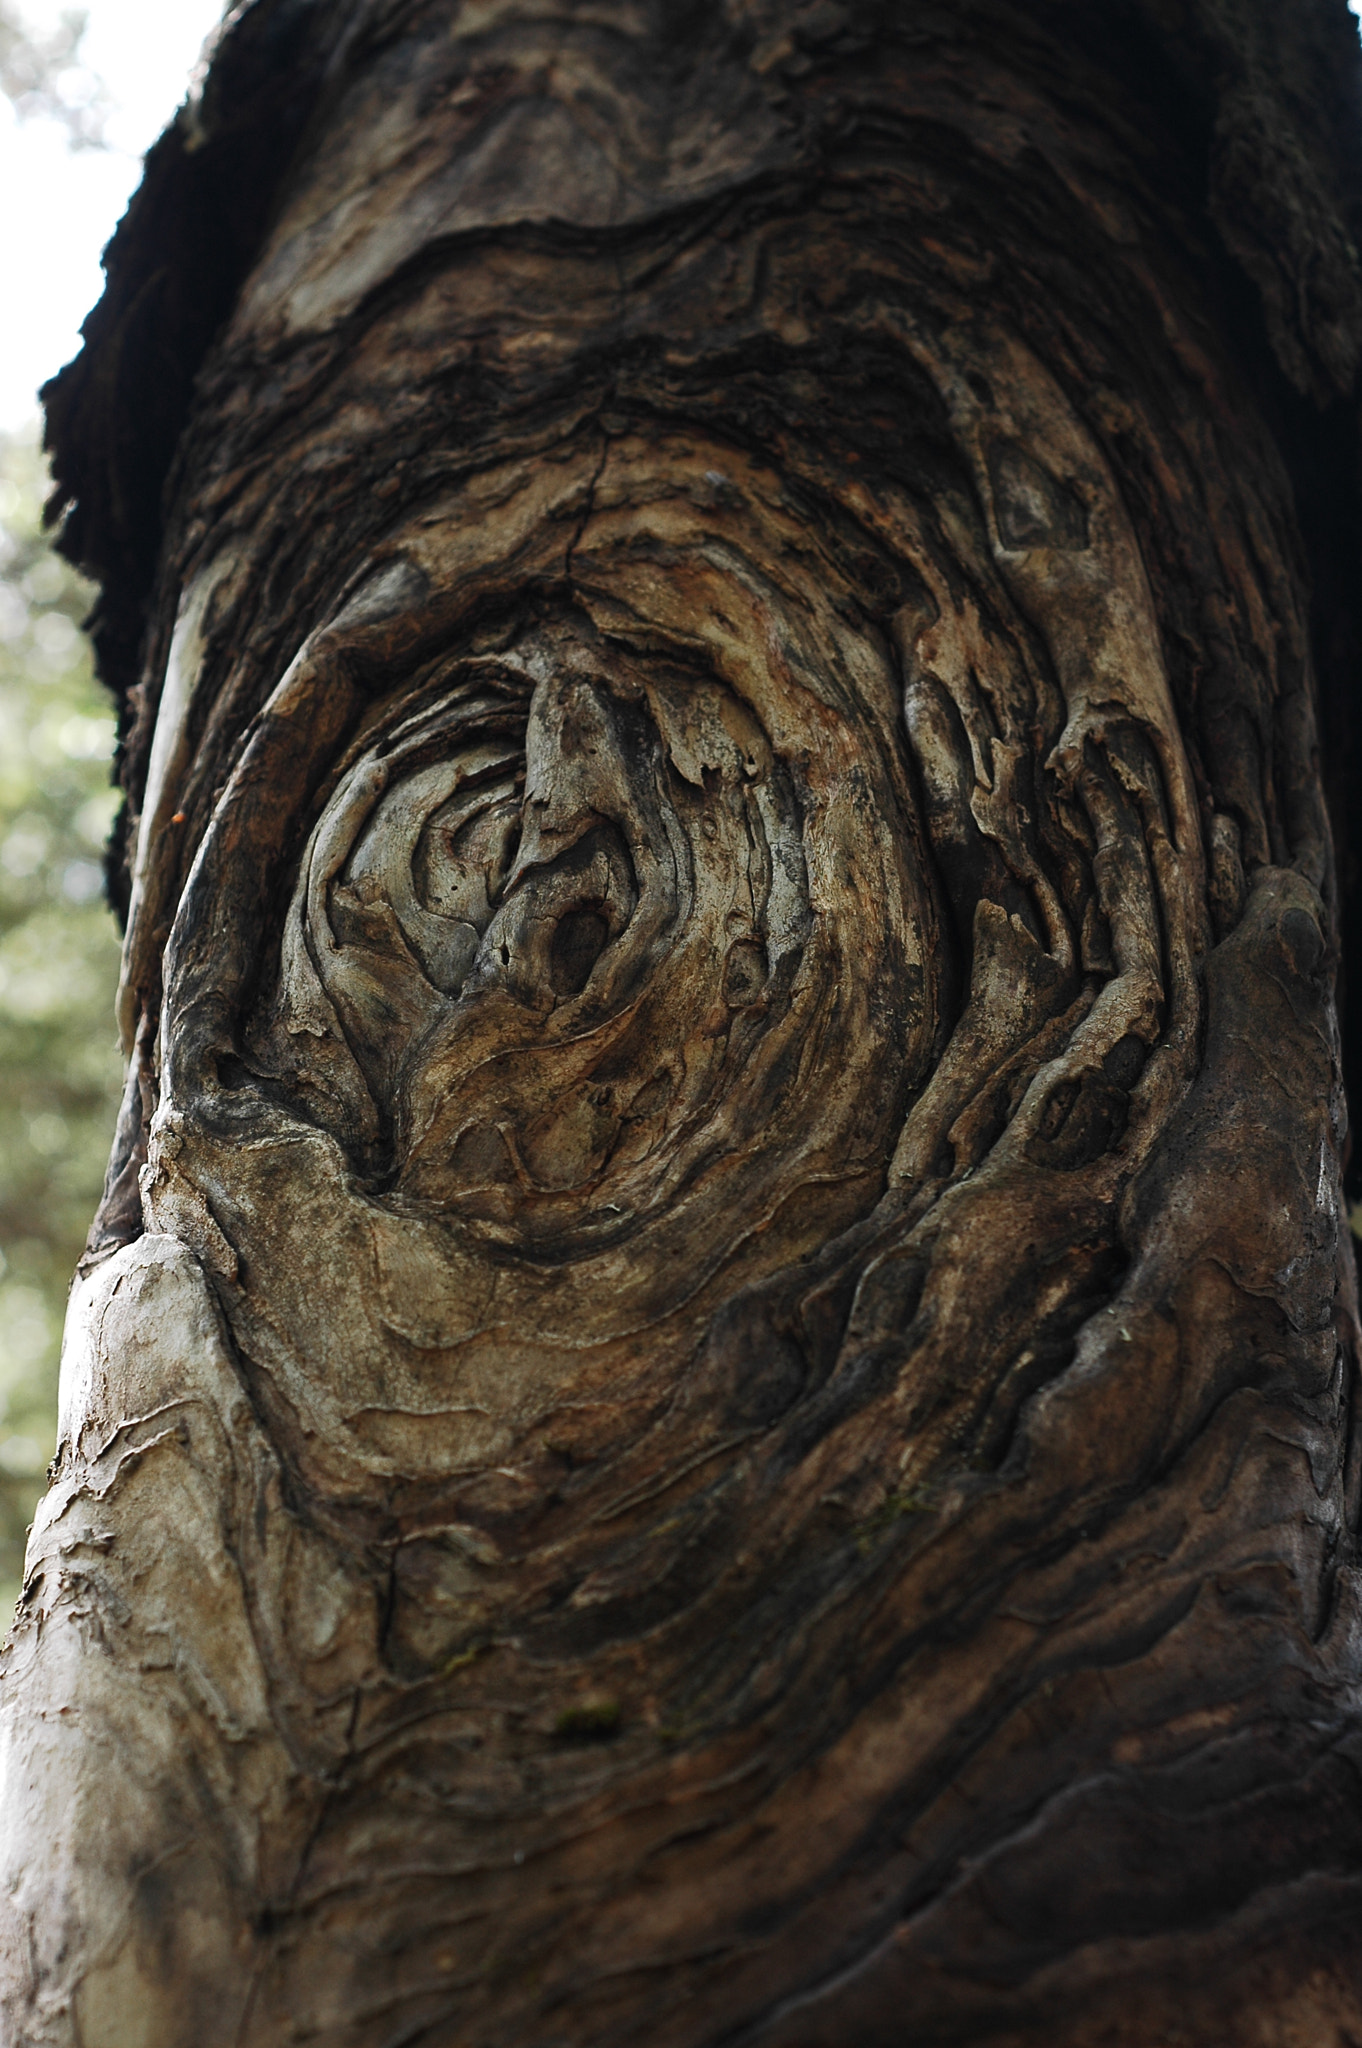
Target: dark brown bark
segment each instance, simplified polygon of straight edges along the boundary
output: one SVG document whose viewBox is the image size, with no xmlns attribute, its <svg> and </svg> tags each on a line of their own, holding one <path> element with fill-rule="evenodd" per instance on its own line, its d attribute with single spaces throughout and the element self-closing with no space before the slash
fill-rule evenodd
<svg viewBox="0 0 1362 2048">
<path fill-rule="evenodd" d="M 345 19 L 260 0 L 235 30 L 201 109 L 161 146 L 83 357 L 52 394 L 70 545 L 106 576 L 105 661 L 126 692 L 128 1109 L 73 1311 L 62 1446 L 6 1668 L 10 1828 L 1 1934 L 11 2032 L 21 2042 L 631 2044 L 1347 2042 L 1361 2035 L 1355 1283 L 1340 1177 L 1346 1126 L 1334 992 L 1341 915 L 1324 791 L 1347 773 L 1357 482 L 1356 38 L 1340 0 L 1274 12 L 1047 6 L 360 6 Z"/>
</svg>

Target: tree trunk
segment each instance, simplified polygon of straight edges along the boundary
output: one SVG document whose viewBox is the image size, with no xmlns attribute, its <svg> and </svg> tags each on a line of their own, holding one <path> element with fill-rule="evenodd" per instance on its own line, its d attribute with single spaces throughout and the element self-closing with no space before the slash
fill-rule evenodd
<svg viewBox="0 0 1362 2048">
<path fill-rule="evenodd" d="M 1340 917 L 1316 726 L 1321 683 L 1336 781 L 1356 634 L 1359 58 L 1344 0 L 1119 4 L 792 5 L 789 0 L 366 0 L 351 9 L 255 0 L 148 168 L 80 358 L 49 394 L 67 548 L 104 577 L 101 653 L 125 700 L 126 1111 L 67 1331 L 61 1440 L 5 1665 L 0 1976 L 14 2043 L 193 2048 L 878 2048 L 892 2044 L 1341 2044 L 1362 2030 L 1356 1290 L 1339 1171 L 1346 1128 L 1333 991 Z"/>
</svg>

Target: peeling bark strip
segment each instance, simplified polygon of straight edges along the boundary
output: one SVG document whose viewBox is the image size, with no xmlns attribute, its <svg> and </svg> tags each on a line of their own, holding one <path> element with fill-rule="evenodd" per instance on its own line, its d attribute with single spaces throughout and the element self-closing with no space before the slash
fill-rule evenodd
<svg viewBox="0 0 1362 2048">
<path fill-rule="evenodd" d="M 127 1106 L 67 1332 L 60 1448 L 5 1666 L 0 1959 L 9 2041 L 46 2047 L 889 2048 L 889 2044 L 1345 2043 L 1362 2030 L 1355 1284 L 1338 1180 L 1345 1125 L 1333 991 L 1339 914 L 1314 722 L 1318 650 L 1330 703 L 1352 616 L 1330 602 L 1357 525 L 1322 520 L 1344 458 L 1320 452 L 1355 384 L 1362 292 L 1327 148 L 1293 138 L 1293 95 L 1359 78 L 1343 0 L 1295 0 L 1274 47 L 1246 8 L 1234 62 L 1209 4 L 1174 33 L 1132 7 L 930 7 L 364 4 L 345 13 L 257 0 L 149 173 L 144 218 L 164 223 L 184 163 L 229 212 L 230 137 L 250 134 L 252 52 L 278 52 L 316 105 L 292 166 L 262 159 L 235 221 L 272 219 L 202 367 L 149 595 L 136 581 L 155 493 L 117 495 L 137 215 L 84 357 L 52 395 L 73 546 L 108 571 L 106 655 L 116 672 L 146 611 L 127 747 Z M 163 304 L 183 381 L 202 347 L 170 268 Z"/>
</svg>

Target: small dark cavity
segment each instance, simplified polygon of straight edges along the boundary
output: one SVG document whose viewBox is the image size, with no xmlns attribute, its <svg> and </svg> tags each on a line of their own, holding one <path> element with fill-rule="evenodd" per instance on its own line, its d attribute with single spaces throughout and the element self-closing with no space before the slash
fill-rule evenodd
<svg viewBox="0 0 1362 2048">
<path fill-rule="evenodd" d="M 1063 1080 L 1055 1087 L 1045 1105 L 1038 1122 L 1038 1135 L 1043 1140 L 1050 1141 L 1057 1137 L 1067 1121 L 1080 1092 L 1079 1082 L 1072 1080 Z"/>
<path fill-rule="evenodd" d="M 1116 1145 L 1124 1134 L 1130 1109 L 1127 1091 L 1104 1075 L 1088 1074 L 1080 1080 L 1064 1080 L 1054 1088 L 1044 1108 L 1027 1155 L 1038 1163 L 1062 1171 L 1073 1171 L 1088 1165 Z"/>
<path fill-rule="evenodd" d="M 1147 1050 L 1142 1040 L 1132 1034 L 1127 1034 L 1112 1047 L 1103 1060 L 1103 1069 L 1107 1076 L 1118 1088 L 1128 1091 L 1139 1077 L 1146 1062 Z"/>
<path fill-rule="evenodd" d="M 566 1710 L 557 1717 L 553 1732 L 559 1740 L 582 1742 L 598 1742 L 612 1739 L 620 1733 L 622 1716 L 619 1704 L 610 1698 L 585 1702 Z"/>
<path fill-rule="evenodd" d="M 758 1002 L 765 993 L 769 976 L 765 947 L 757 940 L 739 940 L 731 946 L 726 957 L 724 976 L 724 998 L 730 1007 L 741 1008 Z"/>
<path fill-rule="evenodd" d="M 258 1086 L 260 1078 L 251 1071 L 239 1057 L 233 1054 L 217 1054 L 216 1059 L 216 1068 L 219 1085 L 226 1091 L 238 1092 Z"/>
<path fill-rule="evenodd" d="M 604 914 L 598 909 L 582 908 L 568 913 L 558 923 L 550 946 L 549 963 L 549 981 L 555 995 L 563 998 L 581 993 L 609 939 L 609 924 Z"/>
<path fill-rule="evenodd" d="M 1089 547 L 1087 512 L 1080 499 L 1015 443 L 1000 440 L 989 449 L 988 462 L 999 534 L 1007 548 L 1022 549 L 1045 547 L 1074 551 Z"/>
</svg>

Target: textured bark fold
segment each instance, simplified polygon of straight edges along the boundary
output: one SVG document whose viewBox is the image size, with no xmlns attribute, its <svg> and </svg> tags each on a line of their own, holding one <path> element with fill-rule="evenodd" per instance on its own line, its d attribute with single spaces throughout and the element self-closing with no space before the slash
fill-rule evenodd
<svg viewBox="0 0 1362 2048">
<path fill-rule="evenodd" d="M 5 1664 L 0 1981 L 16 2043 L 771 2048 L 977 2041 L 1344 2040 L 1362 2024 L 1354 1944 L 1361 1876 L 1355 1281 L 1340 1180 L 1346 1128 L 1334 994 L 1340 912 L 1316 726 L 1318 649 L 1335 672 L 1351 615 L 1310 616 L 1345 543 L 1317 536 L 1331 477 L 1288 428 L 1356 392 L 1358 265 L 1318 147 L 1291 139 L 1292 65 L 1270 89 L 1257 14 L 1231 76 L 1213 9 L 1174 32 L 1122 8 L 1103 37 L 1066 8 L 367 5 L 335 20 L 256 0 L 214 74 L 230 80 L 273 20 L 315 102 L 206 361 L 172 473 L 125 748 L 128 1099 L 67 1333 L 61 1442 Z M 77 548 L 137 568 L 89 466 L 58 448 Z M 1284 39 L 1303 76 L 1348 25 L 1344 8 L 1299 1 Z M 52 402 L 75 436 L 101 372 L 99 326 Z M 1187 112 L 1197 63 L 1218 76 L 1213 147 Z M 218 159 L 212 76 L 189 140 Z M 105 608 L 110 663 L 130 644 L 116 590 Z M 1283 227 L 1258 182 L 1275 149 Z"/>
</svg>

